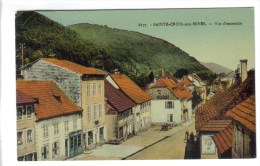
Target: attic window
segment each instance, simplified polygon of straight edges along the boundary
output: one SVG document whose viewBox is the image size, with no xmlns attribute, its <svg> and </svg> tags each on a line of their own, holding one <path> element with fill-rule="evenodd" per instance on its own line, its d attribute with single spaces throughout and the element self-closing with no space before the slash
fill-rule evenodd
<svg viewBox="0 0 260 166">
<path fill-rule="evenodd" d="M 58 101 L 61 102 L 61 96 L 57 94 L 53 94 L 54 98 Z"/>
</svg>

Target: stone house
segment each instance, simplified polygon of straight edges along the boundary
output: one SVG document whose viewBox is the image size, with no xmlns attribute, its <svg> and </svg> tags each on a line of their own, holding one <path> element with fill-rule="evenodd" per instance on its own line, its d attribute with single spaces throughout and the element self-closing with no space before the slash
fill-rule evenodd
<svg viewBox="0 0 260 166">
<path fill-rule="evenodd" d="M 123 74 L 111 74 L 106 77 L 106 78 L 115 88 L 119 89 L 126 95 L 136 104 L 132 109 L 134 117 L 134 133 L 136 134 L 141 131 L 147 130 L 151 125 L 151 97 L 135 83 L 127 76 Z"/>
<path fill-rule="evenodd" d="M 27 95 L 37 100 L 37 104 L 34 104 L 35 116 L 34 122 L 35 126 L 35 132 L 34 136 L 37 155 L 37 160 L 63 160 L 77 155 L 82 153 L 83 149 L 82 140 L 82 109 L 78 106 L 52 81 L 42 81 L 38 80 L 36 81 L 17 81 L 17 89 Z"/>
<path fill-rule="evenodd" d="M 106 104 L 105 109 L 106 107 L 106 114 L 107 136 L 107 141 L 105 142 L 112 143 L 120 143 L 120 142 L 125 140 L 132 135 L 133 135 L 134 122 L 134 118 L 133 114 L 132 109 L 136 104 L 122 92 L 118 89 L 117 89 L 111 84 L 106 80 L 105 81 L 105 92 Z"/>
<path fill-rule="evenodd" d="M 23 67 L 22 72 L 25 80 L 52 80 L 79 106 L 83 109 L 82 117 L 83 135 L 84 149 L 89 150 L 101 145 L 105 142 L 106 136 L 105 114 L 104 83 L 104 79 L 106 72 L 93 68 L 82 66 L 78 64 L 68 61 L 64 60 L 53 59 L 47 58 L 42 58 L 38 60 Z"/>
<path fill-rule="evenodd" d="M 159 78 L 154 85 L 149 88 L 147 92 L 152 98 L 151 103 L 151 111 L 152 123 L 157 124 L 167 123 L 178 124 L 184 123 L 191 120 L 192 114 L 192 95 L 189 90 L 189 89 L 184 86 L 182 82 L 178 82 L 176 79 L 172 79 L 167 77 L 163 78 Z"/>
<path fill-rule="evenodd" d="M 18 90 L 16 90 L 16 94 L 17 116 L 17 153 L 18 161 L 36 161 L 37 159 L 36 145 L 35 134 L 35 116 L 34 105 L 37 101 L 33 98 Z"/>
</svg>

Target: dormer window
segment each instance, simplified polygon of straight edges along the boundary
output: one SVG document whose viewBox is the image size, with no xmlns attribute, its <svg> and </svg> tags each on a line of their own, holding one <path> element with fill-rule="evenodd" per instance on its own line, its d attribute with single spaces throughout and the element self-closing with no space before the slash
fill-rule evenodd
<svg viewBox="0 0 260 166">
<path fill-rule="evenodd" d="M 61 102 L 61 96 L 57 94 L 53 94 L 54 98 L 58 101 Z"/>
</svg>

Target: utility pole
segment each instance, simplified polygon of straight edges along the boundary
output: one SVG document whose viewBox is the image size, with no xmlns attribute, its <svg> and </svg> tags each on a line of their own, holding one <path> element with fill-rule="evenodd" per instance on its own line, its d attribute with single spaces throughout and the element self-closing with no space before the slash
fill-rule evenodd
<svg viewBox="0 0 260 166">
<path fill-rule="evenodd" d="M 25 43 L 20 43 L 19 46 L 20 50 L 21 49 L 22 63 L 22 68 L 24 65 L 24 53 Z"/>
</svg>

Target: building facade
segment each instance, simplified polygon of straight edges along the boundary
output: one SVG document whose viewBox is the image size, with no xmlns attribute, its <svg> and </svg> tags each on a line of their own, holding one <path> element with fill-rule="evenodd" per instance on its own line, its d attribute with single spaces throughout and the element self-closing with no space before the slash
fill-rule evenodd
<svg viewBox="0 0 260 166">
<path fill-rule="evenodd" d="M 37 160 L 63 160 L 81 154 L 83 150 L 82 139 L 82 109 L 78 106 L 69 98 L 65 94 L 53 81 L 17 81 L 17 89 L 31 97 L 35 98 L 38 102 L 34 105 L 35 111 L 35 117 L 34 121 L 35 129 L 34 135 L 35 141 L 35 147 L 37 155 Z"/>
<path fill-rule="evenodd" d="M 159 78 L 153 86 L 148 89 L 147 93 L 152 97 L 151 105 L 151 111 L 152 123 L 158 124 L 163 123 L 168 123 L 179 124 L 184 123 L 191 120 L 192 116 L 192 95 L 183 85 L 176 81 L 170 78 Z"/>
<path fill-rule="evenodd" d="M 133 129 L 135 134 L 136 134 L 141 131 L 147 130 L 151 125 L 151 97 L 145 92 L 127 76 L 123 74 L 111 74 L 113 75 L 109 75 L 105 78 L 117 89 L 119 89 L 129 98 L 136 104 L 132 109 L 133 114 L 134 118 L 134 124 Z"/>
<path fill-rule="evenodd" d="M 133 135 L 134 122 L 134 118 L 133 114 L 132 109 L 136 104 L 122 92 L 118 89 L 117 89 L 111 84 L 106 80 L 105 81 L 105 86 L 106 108 L 106 113 L 107 135 L 107 143 L 117 143 L 117 144 L 125 140 Z"/>
<path fill-rule="evenodd" d="M 89 150 L 101 145 L 105 142 L 106 136 L 105 116 L 104 93 L 104 79 L 106 72 L 93 68 L 86 67 L 64 60 L 51 59 L 47 58 L 42 58 L 37 61 L 30 64 L 24 67 L 22 71 L 26 80 L 51 80 L 55 81 L 60 88 L 79 106 L 83 108 L 82 117 L 83 138 L 84 146 L 84 150 Z"/>
<path fill-rule="evenodd" d="M 37 101 L 33 98 L 18 90 L 16 90 L 16 94 L 17 98 L 16 100 L 17 108 L 17 153 L 18 161 L 36 161 L 37 159 L 36 145 L 35 134 L 35 116 L 34 105 Z"/>
</svg>

